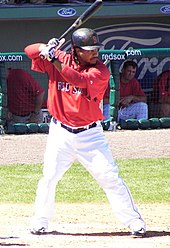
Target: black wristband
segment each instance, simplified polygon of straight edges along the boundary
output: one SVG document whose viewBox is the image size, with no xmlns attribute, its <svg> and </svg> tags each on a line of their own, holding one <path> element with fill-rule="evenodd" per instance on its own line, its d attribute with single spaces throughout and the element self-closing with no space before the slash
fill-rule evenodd
<svg viewBox="0 0 170 248">
<path fill-rule="evenodd" d="M 54 60 L 55 62 L 58 58 L 57 57 L 53 57 L 51 61 L 49 62 L 54 63 Z"/>
</svg>

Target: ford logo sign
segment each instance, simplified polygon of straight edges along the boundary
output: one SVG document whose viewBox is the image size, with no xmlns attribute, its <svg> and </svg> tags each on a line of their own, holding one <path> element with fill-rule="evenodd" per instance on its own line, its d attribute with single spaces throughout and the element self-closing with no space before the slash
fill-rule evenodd
<svg viewBox="0 0 170 248">
<path fill-rule="evenodd" d="M 170 5 L 165 6 L 161 7 L 161 9 L 160 9 L 162 13 L 166 14 L 170 14 Z"/>
<path fill-rule="evenodd" d="M 75 15 L 76 14 L 76 10 L 72 8 L 61 8 L 63 9 L 59 9 L 57 12 L 58 15 L 64 17 L 71 17 Z"/>
</svg>

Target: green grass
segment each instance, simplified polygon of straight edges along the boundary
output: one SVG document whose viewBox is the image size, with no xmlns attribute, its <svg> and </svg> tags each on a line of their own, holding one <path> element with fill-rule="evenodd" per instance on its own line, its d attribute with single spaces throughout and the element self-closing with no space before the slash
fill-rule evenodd
<svg viewBox="0 0 170 248">
<path fill-rule="evenodd" d="M 136 202 L 143 203 L 170 203 L 170 159 L 161 158 L 163 159 L 140 159 L 118 160 L 120 174 L 129 188 Z M 0 183 L 1 187 L 0 196 L 0 203 L 32 203 L 35 199 L 35 193 L 37 186 L 37 184 L 42 174 L 42 164 L 32 165 L 17 164 L 15 165 L 8 165 L 0 166 Z M 108 202 L 103 191 L 91 176 L 79 163 L 75 163 L 69 171 L 68 170 L 60 182 L 56 190 L 56 200 L 59 202 L 98 202 Z"/>
</svg>

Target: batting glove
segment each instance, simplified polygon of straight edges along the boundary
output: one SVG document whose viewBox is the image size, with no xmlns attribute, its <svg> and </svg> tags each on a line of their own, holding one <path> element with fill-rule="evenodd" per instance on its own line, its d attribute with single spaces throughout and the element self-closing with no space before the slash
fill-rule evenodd
<svg viewBox="0 0 170 248">
<path fill-rule="evenodd" d="M 42 51 L 41 52 L 39 56 L 43 59 L 46 59 L 51 62 L 54 62 L 55 58 L 56 60 L 57 58 L 55 55 L 55 47 L 54 46 L 46 45 Z"/>
<path fill-rule="evenodd" d="M 60 42 L 59 39 L 55 38 L 53 38 L 49 40 L 47 44 L 47 45 L 57 47 L 58 46 Z"/>
<path fill-rule="evenodd" d="M 65 40 L 65 38 L 60 39 L 60 40 L 56 38 L 51 38 L 53 39 L 50 39 L 47 45 L 53 46 L 57 49 L 58 49 L 64 44 Z"/>
<path fill-rule="evenodd" d="M 47 60 L 53 63 L 57 58 L 55 55 L 55 52 L 54 47 L 52 47 L 48 46 L 50 47 L 48 51 Z"/>
</svg>

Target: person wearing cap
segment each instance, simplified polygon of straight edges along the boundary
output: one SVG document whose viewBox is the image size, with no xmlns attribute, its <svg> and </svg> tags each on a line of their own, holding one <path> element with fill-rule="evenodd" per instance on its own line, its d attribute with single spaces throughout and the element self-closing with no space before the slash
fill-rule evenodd
<svg viewBox="0 0 170 248">
<path fill-rule="evenodd" d="M 97 34 L 94 30 L 87 28 L 81 28 L 74 31 L 71 38 L 72 48 L 70 55 L 58 48 L 64 40 L 60 41 L 54 38 L 49 41 L 47 45 L 39 43 L 28 45 L 25 49 L 26 54 L 32 61 L 32 69 L 40 72 L 47 73 L 49 78 L 48 103 L 48 109 L 52 117 L 50 124 L 49 132 L 44 159 L 43 175 L 38 184 L 35 203 L 35 211 L 30 232 L 37 235 L 47 233 L 49 222 L 54 213 L 55 199 L 55 192 L 56 186 L 66 172 L 77 159 L 96 180 L 103 189 L 116 215 L 126 226 L 130 228 L 133 235 L 142 236 L 146 234 L 145 224 L 135 205 L 129 190 L 121 178 L 118 174 L 118 168 L 112 156 L 111 150 L 105 137 L 101 123 L 104 117 L 101 110 L 100 105 L 108 85 L 110 74 L 109 69 L 98 59 L 99 50 L 102 45 Z"/>
</svg>

